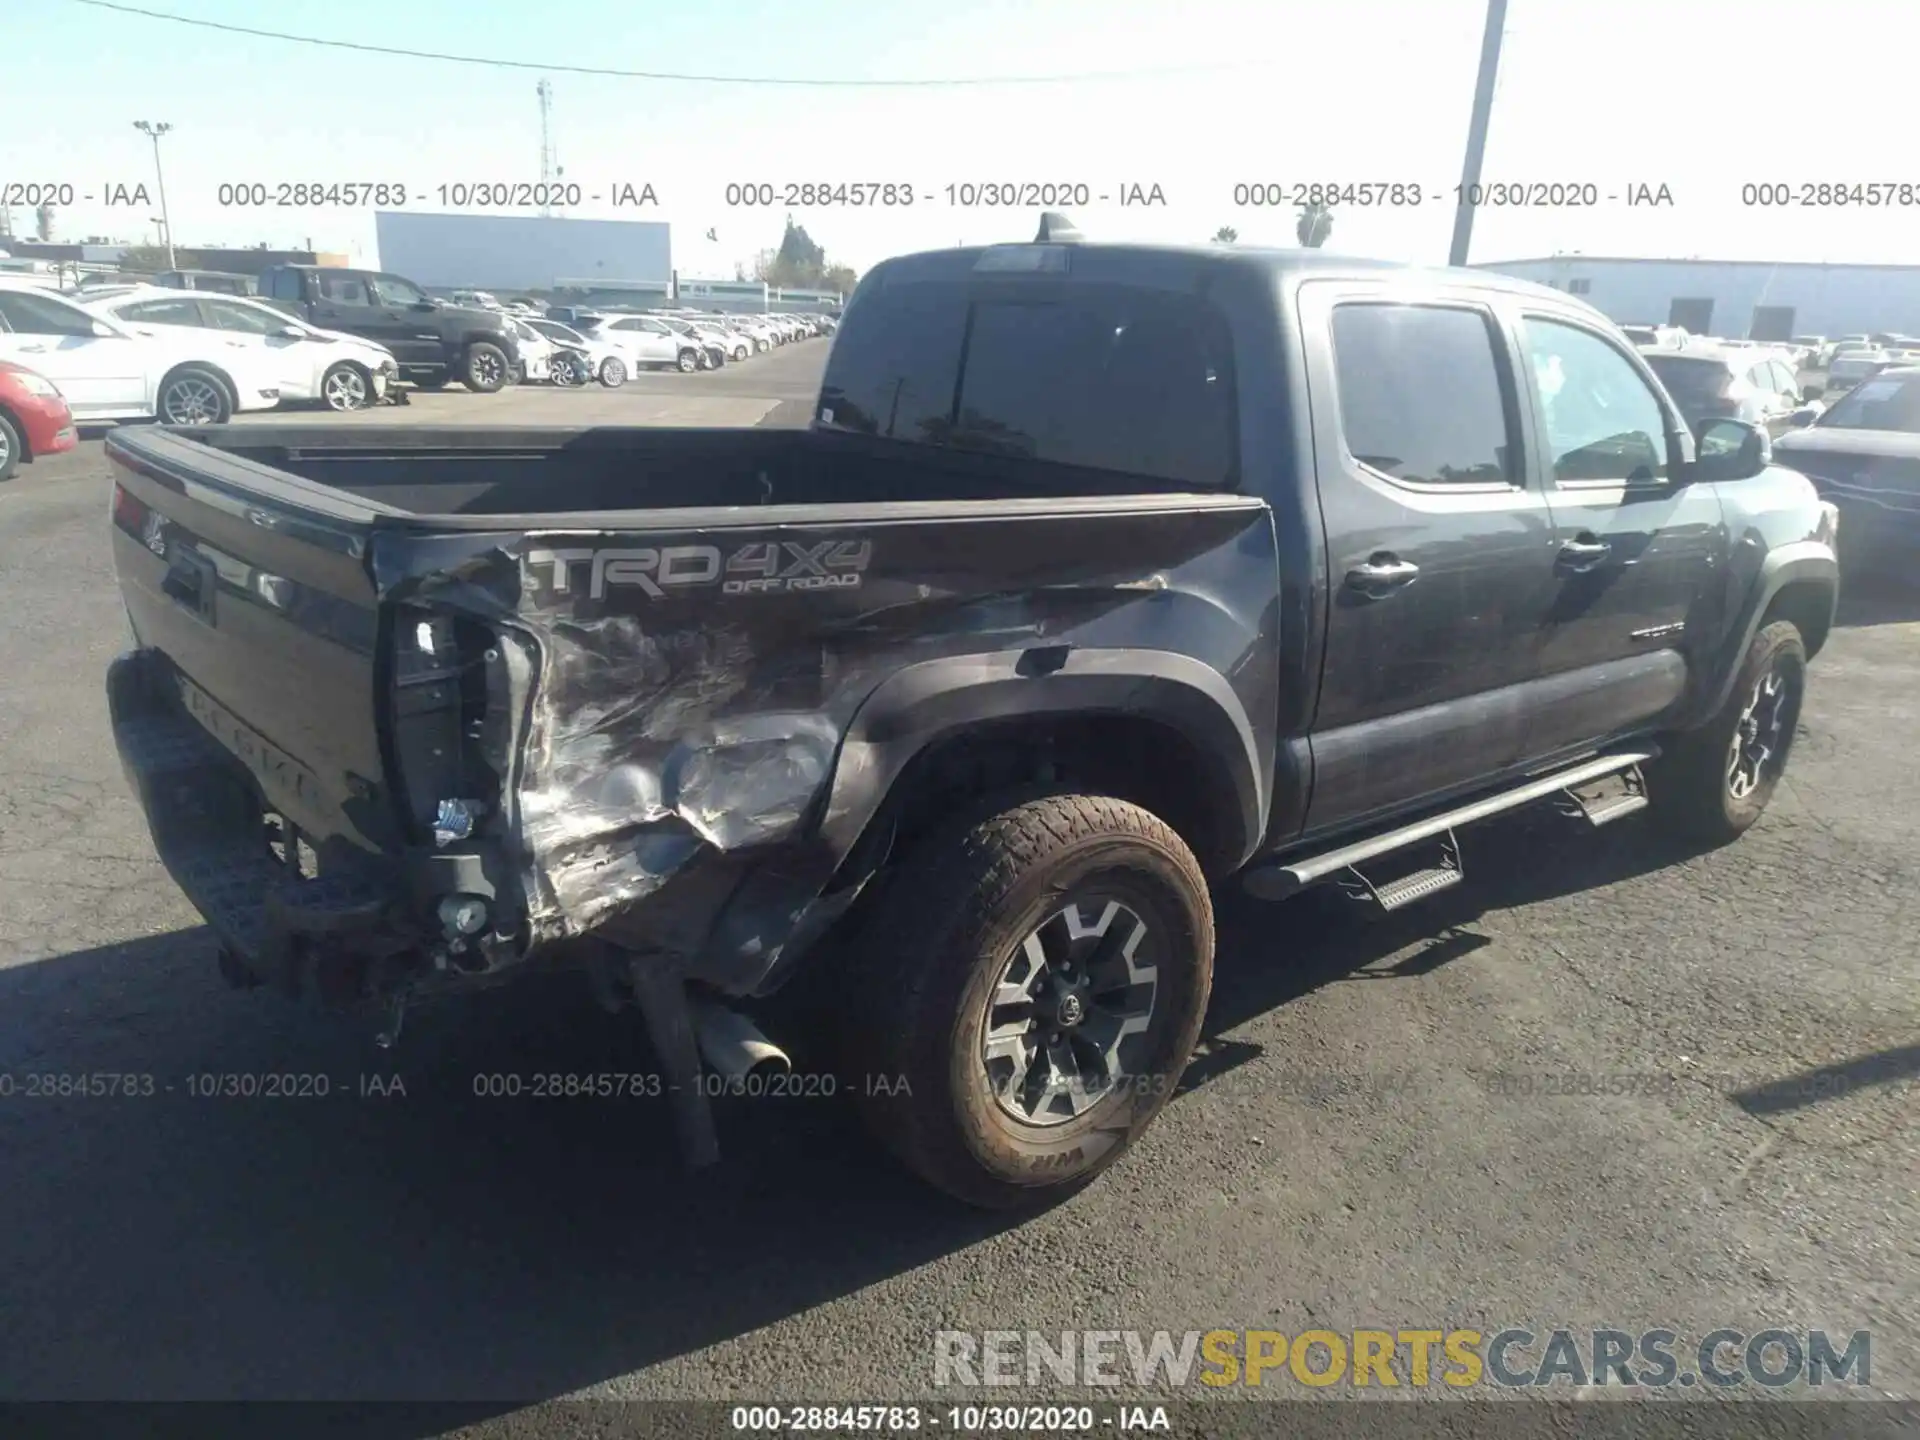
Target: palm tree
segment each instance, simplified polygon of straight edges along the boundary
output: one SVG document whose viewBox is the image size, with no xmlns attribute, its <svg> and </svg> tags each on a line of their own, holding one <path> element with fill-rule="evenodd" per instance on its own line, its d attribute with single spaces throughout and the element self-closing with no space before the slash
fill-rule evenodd
<svg viewBox="0 0 1920 1440">
<path fill-rule="evenodd" d="M 1238 237 L 1236 228 L 1228 226 L 1221 226 L 1212 237 L 1212 242 L 1222 244 L 1232 244 L 1236 242 Z"/>
<path fill-rule="evenodd" d="M 1330 234 L 1333 220 L 1332 212 L 1325 204 L 1314 203 L 1300 206 L 1296 225 L 1296 233 L 1300 246 L 1307 248 L 1318 248 L 1324 245 Z"/>
</svg>

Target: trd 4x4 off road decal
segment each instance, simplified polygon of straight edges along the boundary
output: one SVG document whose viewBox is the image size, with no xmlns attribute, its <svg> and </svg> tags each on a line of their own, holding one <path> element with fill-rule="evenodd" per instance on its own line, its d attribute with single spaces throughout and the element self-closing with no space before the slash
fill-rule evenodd
<svg viewBox="0 0 1920 1440">
<path fill-rule="evenodd" d="M 707 545 L 640 547 L 542 549 L 529 552 L 525 562 L 536 580 L 556 595 L 573 594 L 581 577 L 576 567 L 585 567 L 587 597 L 600 600 L 612 587 L 634 587 L 657 599 L 673 588 L 717 586 L 723 594 L 757 594 L 859 587 L 872 557 L 871 541 L 816 541 L 755 542 L 730 551 Z"/>
</svg>

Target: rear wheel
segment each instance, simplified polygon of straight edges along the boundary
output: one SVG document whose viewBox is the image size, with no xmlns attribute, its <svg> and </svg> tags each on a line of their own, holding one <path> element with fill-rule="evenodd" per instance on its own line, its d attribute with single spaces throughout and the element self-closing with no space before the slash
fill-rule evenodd
<svg viewBox="0 0 1920 1440">
<path fill-rule="evenodd" d="M 1807 654 L 1799 630 L 1791 622 L 1777 621 L 1764 626 L 1752 641 L 1726 704 L 1708 725 L 1678 737 L 1652 766 L 1648 777 L 1650 806 L 1670 828 L 1692 839 L 1716 845 L 1734 840 L 1761 817 L 1784 772 L 1797 727 L 1804 693 Z"/>
<path fill-rule="evenodd" d="M 846 1045 L 849 1081 L 879 1139 L 924 1180 L 974 1205 L 998 1209 L 1052 1199 L 1086 1184 L 1117 1158 L 1169 1100 L 1196 1043 L 1210 988 L 1215 933 L 1207 885 L 1192 852 L 1161 819 L 1133 804 L 1103 796 L 1054 794 L 985 807 L 922 840 L 884 886 L 863 929 L 856 966 L 857 1010 Z"/>
<path fill-rule="evenodd" d="M 172 425 L 211 425 L 227 423 L 233 412 L 233 399 L 221 378 L 211 370 L 197 366 L 186 366 L 166 376 L 156 396 L 156 415 L 162 423 Z"/>
<path fill-rule="evenodd" d="M 621 359 L 610 357 L 602 362 L 599 373 L 600 384 L 608 388 L 618 388 L 624 384 L 628 377 L 627 367 Z"/>
</svg>

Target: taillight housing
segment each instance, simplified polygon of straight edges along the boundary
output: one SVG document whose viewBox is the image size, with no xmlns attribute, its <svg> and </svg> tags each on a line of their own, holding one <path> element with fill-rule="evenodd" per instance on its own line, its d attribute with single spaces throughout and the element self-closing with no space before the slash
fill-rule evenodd
<svg viewBox="0 0 1920 1440">
<path fill-rule="evenodd" d="M 148 507 L 131 493 L 120 482 L 114 481 L 110 510 L 111 517 L 118 526 L 129 533 L 138 535 L 148 512 Z"/>
<path fill-rule="evenodd" d="M 486 667 L 495 655 L 492 632 L 475 620 L 416 606 L 399 606 L 393 611 L 388 643 L 391 755 L 409 828 L 417 841 L 441 848 L 460 843 L 482 829 L 497 806 L 499 783 L 479 744 L 487 706 Z"/>
</svg>

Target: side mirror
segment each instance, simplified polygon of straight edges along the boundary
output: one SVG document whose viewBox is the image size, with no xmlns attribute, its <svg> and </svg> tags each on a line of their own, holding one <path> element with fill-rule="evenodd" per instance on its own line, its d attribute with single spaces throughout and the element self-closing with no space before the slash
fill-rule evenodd
<svg viewBox="0 0 1920 1440">
<path fill-rule="evenodd" d="M 1794 411 L 1789 417 L 1789 425 L 1793 428 L 1804 428 L 1812 426 L 1822 412 L 1819 408 L 1809 406 Z"/>
<path fill-rule="evenodd" d="M 431 300 L 412 302 L 409 308 L 416 312 L 430 312 L 438 308 L 435 302 Z"/>
<path fill-rule="evenodd" d="M 275 332 L 282 338 L 297 339 L 306 339 L 307 332 L 296 326 L 288 325 L 280 328 Z"/>
<path fill-rule="evenodd" d="M 103 321 L 93 320 L 91 332 L 94 337 L 103 338 L 117 338 L 121 333 Z"/>
<path fill-rule="evenodd" d="M 1751 478 L 1763 472 L 1771 462 L 1771 441 L 1765 427 L 1734 419 L 1717 418 L 1702 421 L 1695 427 L 1696 455 L 1692 478 L 1705 481 L 1730 481 Z"/>
</svg>

